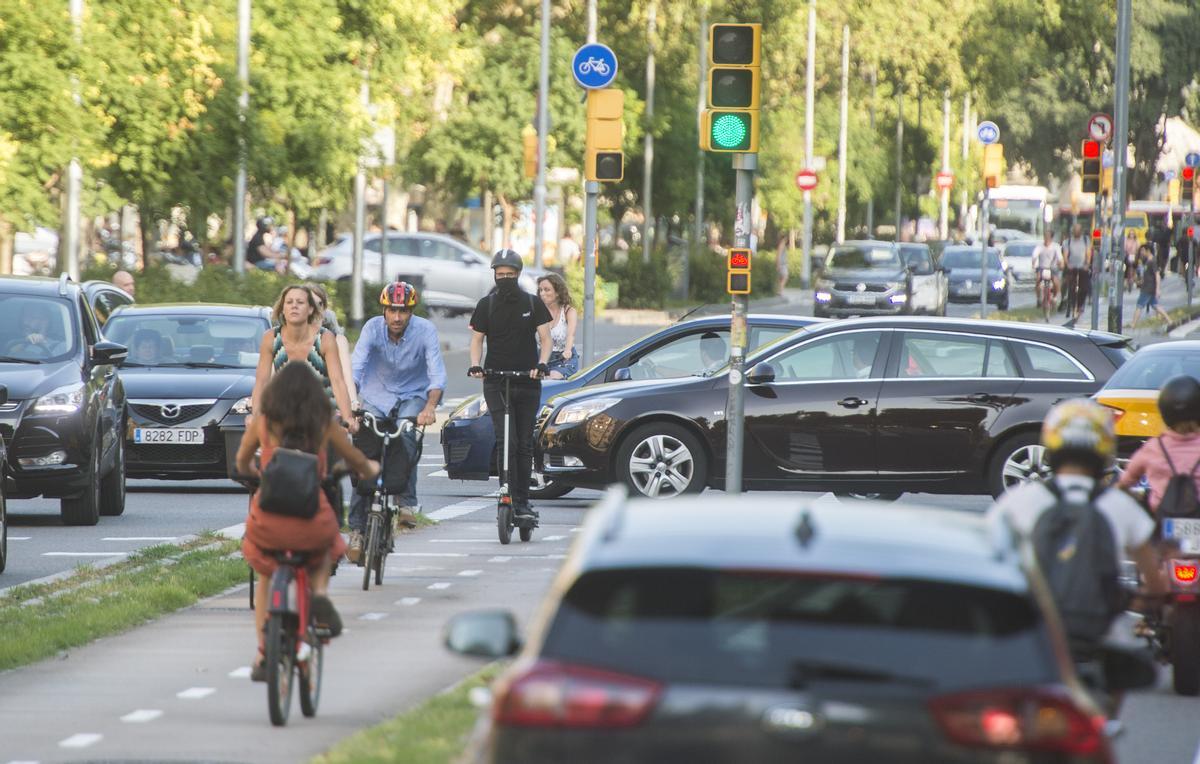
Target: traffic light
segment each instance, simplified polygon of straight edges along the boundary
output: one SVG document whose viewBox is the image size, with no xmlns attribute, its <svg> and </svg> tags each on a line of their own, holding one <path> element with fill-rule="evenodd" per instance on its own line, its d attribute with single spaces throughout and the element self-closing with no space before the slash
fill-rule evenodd
<svg viewBox="0 0 1200 764">
<path fill-rule="evenodd" d="M 524 177 L 531 179 L 535 178 L 537 174 L 537 164 L 538 138 L 536 130 L 531 126 L 526 126 L 522 133 L 524 155 L 523 159 L 524 169 Z"/>
<path fill-rule="evenodd" d="M 984 145 L 983 158 L 983 175 L 986 188 L 992 188 L 1001 184 L 1004 172 L 1004 165 L 1003 146 L 999 143 Z"/>
<path fill-rule="evenodd" d="M 751 278 L 752 250 L 748 248 L 732 248 L 728 251 L 727 266 L 727 292 L 732 295 L 743 294 L 749 294 L 751 290 Z"/>
<path fill-rule="evenodd" d="M 1183 168 L 1181 174 L 1181 201 L 1186 205 L 1191 205 L 1194 201 L 1196 168 L 1189 166 Z"/>
<path fill-rule="evenodd" d="M 714 24 L 710 26 L 710 45 L 707 99 L 708 106 L 701 121 L 700 145 L 703 151 L 753 153 L 758 151 L 761 77 L 761 24 Z"/>
<path fill-rule="evenodd" d="M 587 121 L 584 176 L 588 181 L 617 182 L 623 180 L 623 149 L 624 125 L 623 121 L 624 91 L 612 88 L 589 90 L 587 96 Z"/>
<path fill-rule="evenodd" d="M 1102 168 L 1102 149 L 1099 141 L 1087 139 L 1082 142 L 1081 150 L 1082 162 L 1082 193 L 1100 193 L 1100 180 Z"/>
<path fill-rule="evenodd" d="M 1092 242 L 1093 252 L 1097 253 L 1101 252 L 1103 232 L 1101 228 L 1098 227 L 1093 229 L 1092 234 Z"/>
</svg>

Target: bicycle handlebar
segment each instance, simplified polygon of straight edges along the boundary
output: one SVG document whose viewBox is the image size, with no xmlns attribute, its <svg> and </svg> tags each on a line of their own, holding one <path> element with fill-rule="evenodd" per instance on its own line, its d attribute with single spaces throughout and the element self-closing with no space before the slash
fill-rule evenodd
<svg viewBox="0 0 1200 764">
<path fill-rule="evenodd" d="M 530 374 L 534 369 L 524 371 L 502 370 L 484 369 L 484 378 L 491 377 L 502 378 L 506 377 L 519 378 L 530 378 Z"/>
<path fill-rule="evenodd" d="M 407 417 L 394 420 L 387 417 L 379 417 L 366 410 L 358 410 L 353 413 L 361 418 L 365 426 L 381 438 L 398 438 L 402 433 L 416 429 L 415 417 Z M 380 429 L 389 425 L 393 425 L 395 429 L 389 430 Z M 419 431 L 423 434 L 423 428 Z"/>
</svg>

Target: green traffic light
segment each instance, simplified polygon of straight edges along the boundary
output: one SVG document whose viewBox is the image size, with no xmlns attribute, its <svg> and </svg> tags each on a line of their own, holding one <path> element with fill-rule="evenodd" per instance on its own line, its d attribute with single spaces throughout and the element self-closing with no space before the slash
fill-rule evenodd
<svg viewBox="0 0 1200 764">
<path fill-rule="evenodd" d="M 728 150 L 749 147 L 749 123 L 750 117 L 746 114 L 722 113 L 713 116 L 710 130 L 711 144 L 718 148 Z"/>
</svg>

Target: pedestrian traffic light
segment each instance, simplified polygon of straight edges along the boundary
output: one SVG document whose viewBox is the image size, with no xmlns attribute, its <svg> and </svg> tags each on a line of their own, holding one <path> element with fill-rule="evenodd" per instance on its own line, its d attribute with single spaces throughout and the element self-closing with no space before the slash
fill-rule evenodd
<svg viewBox="0 0 1200 764">
<path fill-rule="evenodd" d="M 522 133 L 524 156 L 524 177 L 528 179 L 532 179 L 536 177 L 537 171 L 538 136 L 536 130 L 530 126 L 526 126 Z"/>
<path fill-rule="evenodd" d="M 731 24 L 721 23 L 711 25 L 707 101 L 708 106 L 701 121 L 700 143 L 702 150 L 718 152 L 756 153 L 758 148 L 760 112 L 761 68 L 761 24 Z"/>
<path fill-rule="evenodd" d="M 748 248 L 732 248 L 728 251 L 727 266 L 727 293 L 732 294 L 749 294 L 751 290 L 751 280 L 752 250 Z"/>
<path fill-rule="evenodd" d="M 623 150 L 624 124 L 623 119 L 624 91 L 613 88 L 589 90 L 587 96 L 587 121 L 584 176 L 588 181 L 617 182 L 623 180 Z"/>
<path fill-rule="evenodd" d="M 1196 167 L 1187 166 L 1183 168 L 1181 174 L 1181 201 L 1188 206 L 1194 203 Z"/>
<path fill-rule="evenodd" d="M 1103 232 L 1101 228 L 1098 227 L 1093 229 L 1092 234 L 1092 244 L 1093 252 L 1097 253 L 1101 252 Z"/>
<path fill-rule="evenodd" d="M 1001 184 L 1004 172 L 1004 165 L 1003 146 L 999 143 L 984 145 L 983 158 L 983 176 L 986 188 L 993 188 Z"/>
<path fill-rule="evenodd" d="M 1102 168 L 1102 148 L 1099 141 L 1087 139 L 1082 142 L 1081 150 L 1082 162 L 1081 176 L 1082 180 L 1082 193 L 1100 193 L 1100 180 Z"/>
</svg>

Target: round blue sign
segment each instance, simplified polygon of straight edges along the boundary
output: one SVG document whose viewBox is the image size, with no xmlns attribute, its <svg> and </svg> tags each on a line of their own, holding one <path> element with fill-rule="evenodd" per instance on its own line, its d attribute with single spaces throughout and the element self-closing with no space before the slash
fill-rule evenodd
<svg viewBox="0 0 1200 764">
<path fill-rule="evenodd" d="M 1193 167 L 1200 166 L 1200 153 L 1195 152 L 1191 152 L 1186 155 L 1185 160 L 1186 166 Z"/>
<path fill-rule="evenodd" d="M 999 128 L 994 122 L 988 121 L 984 121 L 977 126 L 977 137 L 980 142 L 986 145 L 994 144 L 999 140 L 1000 134 Z"/>
<path fill-rule="evenodd" d="M 587 89 L 601 89 L 610 85 L 616 77 L 618 66 L 617 58 L 614 52 L 605 45 L 597 43 L 591 43 L 583 46 L 575 53 L 572 63 L 572 74 L 579 85 Z"/>
</svg>

